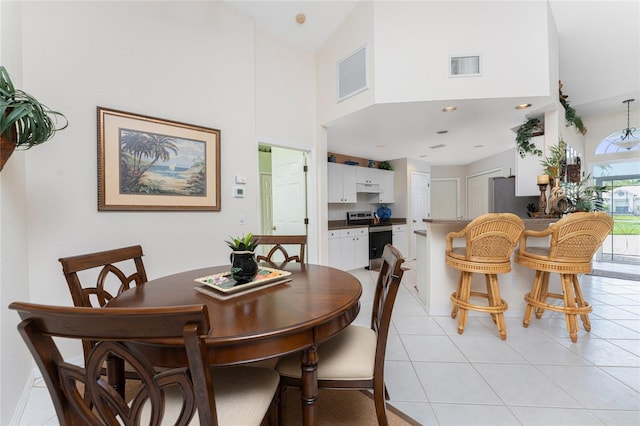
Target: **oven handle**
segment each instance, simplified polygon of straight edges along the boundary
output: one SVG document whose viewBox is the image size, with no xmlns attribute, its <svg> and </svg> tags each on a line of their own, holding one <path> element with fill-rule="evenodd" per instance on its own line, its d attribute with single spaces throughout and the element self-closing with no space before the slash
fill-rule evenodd
<svg viewBox="0 0 640 426">
<path fill-rule="evenodd" d="M 381 226 L 369 227 L 369 233 L 382 232 L 388 232 L 393 230 L 393 228 L 390 224 L 390 226 Z"/>
</svg>

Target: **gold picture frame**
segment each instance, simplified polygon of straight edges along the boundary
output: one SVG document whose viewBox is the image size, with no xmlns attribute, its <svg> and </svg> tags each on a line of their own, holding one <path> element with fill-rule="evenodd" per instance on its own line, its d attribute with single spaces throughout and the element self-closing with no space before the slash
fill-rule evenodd
<svg viewBox="0 0 640 426">
<path fill-rule="evenodd" d="M 105 108 L 97 106 L 98 138 L 98 211 L 220 211 L 220 130 Z"/>
</svg>

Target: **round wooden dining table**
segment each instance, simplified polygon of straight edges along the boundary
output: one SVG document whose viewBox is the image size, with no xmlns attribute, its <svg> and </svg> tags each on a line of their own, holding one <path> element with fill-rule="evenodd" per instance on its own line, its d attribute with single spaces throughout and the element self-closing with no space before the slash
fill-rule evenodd
<svg viewBox="0 0 640 426">
<path fill-rule="evenodd" d="M 124 292 L 111 300 L 106 307 L 162 307 L 201 304 L 207 305 L 211 327 L 205 341 L 210 365 L 221 366 L 238 364 L 268 359 L 295 352 L 301 352 L 302 394 L 303 425 L 316 425 L 316 402 L 318 397 L 317 378 L 317 345 L 340 332 L 356 318 L 360 308 L 359 299 L 362 293 L 361 284 L 353 275 L 331 267 L 304 263 L 289 263 L 279 268 L 290 273 L 290 281 L 257 288 L 226 299 L 221 299 L 194 289 L 201 285 L 194 280 L 210 275 L 229 271 L 230 265 L 191 270 L 151 280 Z M 164 341 L 156 345 L 144 345 L 144 352 L 156 366 L 184 366 L 189 365 L 181 342 Z"/>
</svg>

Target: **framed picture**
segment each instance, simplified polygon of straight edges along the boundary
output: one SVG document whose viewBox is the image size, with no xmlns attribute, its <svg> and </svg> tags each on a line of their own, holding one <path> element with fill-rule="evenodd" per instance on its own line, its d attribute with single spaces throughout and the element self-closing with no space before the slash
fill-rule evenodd
<svg viewBox="0 0 640 426">
<path fill-rule="evenodd" d="M 220 211 L 220 130 L 98 107 L 97 111 L 98 133 L 98 211 L 122 210 L 126 211 L 143 210 L 168 211 Z"/>
</svg>

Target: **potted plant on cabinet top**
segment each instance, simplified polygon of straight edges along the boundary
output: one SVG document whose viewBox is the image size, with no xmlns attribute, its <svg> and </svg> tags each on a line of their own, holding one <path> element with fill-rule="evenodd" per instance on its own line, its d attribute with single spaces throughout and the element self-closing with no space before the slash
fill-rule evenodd
<svg viewBox="0 0 640 426">
<path fill-rule="evenodd" d="M 25 150 L 51 139 L 56 132 L 67 127 L 68 121 L 62 113 L 52 110 L 29 94 L 21 90 L 15 88 L 6 67 L 0 66 L 0 172 L 4 166 L 6 162 L 16 148 Z M 63 123 L 58 125 L 59 118 Z"/>
</svg>

